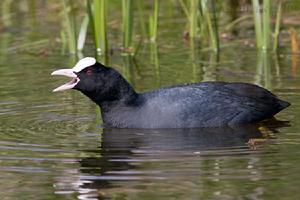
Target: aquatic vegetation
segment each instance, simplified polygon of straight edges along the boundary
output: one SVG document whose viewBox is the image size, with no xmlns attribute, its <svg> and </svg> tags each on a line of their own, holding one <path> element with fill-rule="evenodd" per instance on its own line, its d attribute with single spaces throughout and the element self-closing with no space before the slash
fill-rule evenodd
<svg viewBox="0 0 300 200">
<path fill-rule="evenodd" d="M 277 8 L 276 19 L 275 29 L 274 34 L 274 39 L 273 50 L 276 51 L 278 47 L 278 43 L 279 37 L 280 28 L 282 13 L 282 1 L 279 1 Z"/>
<path fill-rule="evenodd" d="M 178 0 L 161 2 L 157 0 L 147 2 L 134 0 L 122 0 L 120 3 L 103 0 L 86 0 L 86 8 L 81 9 L 86 13 L 82 15 L 80 25 L 77 25 L 78 20 L 74 13 L 74 1 L 64 0 L 63 3 L 64 16 L 62 40 L 67 42 L 71 54 L 84 49 L 85 41 L 89 36 L 89 29 L 91 33 L 97 54 L 104 55 L 108 52 L 109 47 L 108 42 L 108 29 L 110 29 L 110 21 L 108 21 L 108 13 L 111 13 L 110 9 L 120 8 L 122 20 L 116 20 L 116 23 L 122 33 L 123 34 L 119 34 L 122 41 L 122 51 L 129 52 L 134 55 L 142 41 L 147 42 L 156 42 L 158 37 L 159 29 L 159 19 L 164 16 L 159 14 L 159 10 L 168 9 L 183 15 L 187 26 L 183 30 L 185 39 L 196 40 L 203 48 L 218 52 L 222 42 L 220 38 L 222 32 L 230 31 L 234 29 L 237 30 L 238 25 L 253 17 L 253 28 L 255 31 L 255 42 L 258 49 L 264 51 L 277 50 L 282 18 L 283 0 L 278 0 L 276 6 L 271 0 L 253 0 L 248 4 L 252 9 L 252 13 L 248 14 L 235 14 L 234 18 L 225 25 L 221 18 L 227 13 L 226 7 L 231 6 L 233 10 L 238 8 L 247 3 L 238 2 L 231 5 L 224 5 L 226 2 L 212 0 Z M 143 35 L 138 44 L 135 36 Z M 271 11 L 276 8 L 275 14 Z"/>
<path fill-rule="evenodd" d="M 154 0 L 154 8 L 153 15 L 150 15 L 149 20 L 149 36 L 151 41 L 154 42 L 156 41 L 157 35 L 158 18 L 158 14 L 159 2 L 158 0 Z"/>
<path fill-rule="evenodd" d="M 260 5 L 258 0 L 252 0 L 253 11 L 253 15 L 255 27 L 256 37 L 256 42 L 257 48 L 263 50 L 263 51 L 267 51 L 271 49 L 271 41 L 273 38 L 273 50 L 276 51 L 278 46 L 278 39 L 279 35 L 281 18 L 282 8 L 282 3 L 284 3 L 280 0 L 278 2 L 276 15 L 276 19 L 274 33 L 272 33 L 271 28 L 271 1 L 269 0 L 263 0 L 263 1 L 262 5 Z"/>
<path fill-rule="evenodd" d="M 63 42 L 65 40 L 67 40 L 68 48 L 70 53 L 76 53 L 77 39 L 77 35 L 75 18 L 74 9 L 74 2 L 69 0 L 63 0 L 63 12 L 64 18 L 62 27 L 63 27 L 62 33 L 61 34 Z M 66 38 L 66 39 L 64 38 L 65 36 Z"/>
<path fill-rule="evenodd" d="M 35 199 L 37 195 L 47 199 L 94 198 L 145 199 L 223 199 L 256 198 L 279 199 L 299 199 L 298 186 L 299 181 L 300 127 L 296 124 L 300 117 L 299 98 L 299 62 L 299 10 L 287 13 L 286 3 L 281 6 L 282 16 L 274 15 L 279 9 L 277 0 L 271 1 L 270 34 L 270 51 L 277 46 L 278 56 L 272 52 L 257 51 L 251 1 L 238 1 L 232 0 L 214 1 L 220 48 L 220 53 L 213 52 L 211 37 L 203 10 L 196 9 L 195 38 L 190 38 L 189 18 L 185 14 L 178 0 L 159 1 L 158 10 L 156 42 L 151 42 L 149 34 L 149 16 L 154 14 L 154 1 L 131 0 L 132 18 L 131 42 L 128 49 L 123 48 L 122 0 L 106 0 L 107 55 L 96 55 L 94 24 L 94 1 L 66 0 L 66 10 L 61 0 L 40 1 L 32 0 L 15 1 L 11 0 L 4 0 L 0 2 L 1 10 L 0 32 L 1 132 L 1 176 L 5 181 L 1 184 L 2 195 L 12 199 Z M 134 130 L 108 129 L 101 126 L 102 122 L 100 109 L 94 104 L 75 91 L 58 95 L 51 93 L 51 89 L 63 81 L 61 77 L 51 79 L 48 74 L 57 67 L 75 66 L 78 57 L 93 56 L 100 62 L 113 67 L 120 72 L 137 91 L 142 92 L 171 85 L 205 81 L 220 81 L 256 83 L 271 90 L 280 97 L 289 101 L 294 105 L 277 116 L 284 126 L 275 122 L 266 127 L 264 125 L 215 129 L 145 130 Z M 76 35 L 75 40 L 69 40 L 65 13 L 74 18 L 75 26 Z M 69 54 L 69 41 L 74 43 L 76 54 Z M 278 45 L 274 43 L 276 37 L 271 35 L 277 26 Z M 184 0 L 185 5 L 190 9 L 190 0 Z M 36 2 L 36 8 L 29 7 L 31 2 Z M 230 2 L 238 2 L 235 8 Z M 229 6 L 235 13 L 228 12 Z M 64 51 L 58 55 L 64 44 Z M 208 2 L 208 10 L 213 9 Z M 2 7 L 11 1 L 10 6 Z M 198 0 L 198 6 L 203 1 Z M 73 3 L 72 8 L 67 4 Z M 214 17 L 210 11 L 210 18 Z M 245 11 L 243 6 L 248 6 Z"/>
<path fill-rule="evenodd" d="M 219 51 L 219 41 L 218 24 L 216 14 L 215 5 L 215 1 L 213 0 L 193 0 L 186 2 L 182 0 L 179 0 L 181 7 L 185 14 L 188 21 L 189 30 L 188 33 L 189 37 L 191 40 L 196 39 L 200 39 L 204 40 L 206 38 L 210 38 L 210 44 L 211 48 L 215 51 Z"/>
<path fill-rule="evenodd" d="M 133 27 L 133 15 L 134 11 L 133 8 L 133 4 L 132 0 L 122 0 L 122 19 L 123 37 L 123 46 L 124 48 L 128 48 L 131 47 Z"/>
<path fill-rule="evenodd" d="M 87 33 L 89 22 L 89 20 L 90 22 L 89 17 L 87 13 L 84 17 L 84 18 L 81 24 L 80 29 L 78 36 L 77 45 L 77 49 L 78 51 L 82 51 L 84 47 L 86 39 Z"/>
<path fill-rule="evenodd" d="M 203 12 L 205 16 L 208 28 L 211 41 L 211 46 L 214 51 L 219 51 L 219 37 L 217 20 L 216 16 L 215 1 L 213 0 L 209 0 L 207 1 L 202 1 L 202 6 Z M 208 7 L 208 3 L 210 4 L 211 10 Z M 213 14 L 210 14 L 211 13 Z"/>
<path fill-rule="evenodd" d="M 93 3 L 93 7 L 91 6 L 89 7 L 92 7 L 92 14 L 90 14 L 90 17 L 93 17 L 94 21 L 93 19 L 94 24 L 93 26 L 94 30 L 94 34 L 96 49 L 97 53 L 101 54 L 105 54 L 107 51 L 108 42 L 107 41 L 107 34 L 106 15 L 106 0 L 94 0 Z"/>
</svg>

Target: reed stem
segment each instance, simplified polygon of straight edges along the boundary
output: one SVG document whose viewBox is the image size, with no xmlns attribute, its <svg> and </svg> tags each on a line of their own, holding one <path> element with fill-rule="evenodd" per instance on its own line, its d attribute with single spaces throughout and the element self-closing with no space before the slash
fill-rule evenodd
<svg viewBox="0 0 300 200">
<path fill-rule="evenodd" d="M 217 13 L 215 5 L 215 0 L 210 0 L 210 4 L 212 9 L 212 18 L 209 19 L 212 21 L 212 30 L 213 30 L 211 34 L 212 46 L 215 52 L 218 52 L 219 50 L 220 45 L 219 44 L 219 37 L 218 24 L 217 17 L 216 13 Z"/>
<path fill-rule="evenodd" d="M 274 38 L 273 51 L 277 51 L 278 45 L 279 36 L 280 30 L 281 17 L 282 9 L 282 2 L 283 1 L 279 0 L 277 10 L 276 17 L 276 21 L 274 34 Z"/>
<path fill-rule="evenodd" d="M 260 9 L 259 0 L 252 0 L 253 11 L 253 15 L 255 28 L 256 40 L 257 48 L 261 48 L 262 46 L 262 31 L 261 20 L 261 16 Z"/>
<path fill-rule="evenodd" d="M 87 31 L 89 23 L 89 17 L 87 13 L 84 17 L 84 18 L 81 24 L 79 33 L 77 43 L 77 49 L 78 51 L 82 51 L 84 47 L 86 39 Z"/>
<path fill-rule="evenodd" d="M 198 21 L 199 2 L 199 0 L 190 0 L 190 12 L 189 19 L 190 17 L 189 21 L 190 25 L 189 28 L 190 26 L 189 35 L 192 40 L 193 39 L 197 37 Z"/>
<path fill-rule="evenodd" d="M 144 7 L 144 1 L 139 1 L 141 0 L 137 1 L 136 0 L 138 12 L 139 18 L 140 27 L 141 31 L 143 37 L 146 38 L 147 36 L 147 29 L 145 19 L 143 7 Z"/>
<path fill-rule="evenodd" d="M 204 2 L 200 5 L 202 5 L 203 15 L 204 13 L 206 21 L 208 28 L 209 34 L 210 36 L 212 49 L 216 52 L 219 51 L 219 43 L 218 34 L 217 21 L 216 16 L 214 16 L 212 17 L 210 13 L 212 12 L 213 14 L 215 11 L 215 9 L 214 0 L 210 0 L 212 11 L 210 11 L 207 5 L 207 2 Z"/>
<path fill-rule="evenodd" d="M 159 2 L 160 1 L 156 0 L 154 2 L 154 10 L 153 15 L 150 16 L 149 21 L 149 30 L 150 40 L 151 42 L 155 42 L 157 38 L 157 32 L 158 20 L 158 16 Z"/>
<path fill-rule="evenodd" d="M 270 38 L 271 34 L 270 29 L 270 0 L 264 0 L 263 3 L 263 41 L 262 50 L 267 51 L 270 47 Z"/>
<path fill-rule="evenodd" d="M 95 40 L 96 50 L 98 54 L 105 54 L 107 51 L 107 45 L 108 47 L 107 40 L 107 34 L 106 15 L 106 0 L 95 0 L 93 1 L 94 5 L 94 9 L 92 9 L 93 16 L 94 20 L 94 25 L 95 31 L 94 29 L 95 36 Z"/>
<path fill-rule="evenodd" d="M 75 54 L 77 51 L 76 47 L 77 45 L 77 35 L 75 17 L 74 12 L 74 8 L 72 2 L 72 1 L 63 0 L 63 12 L 65 19 L 65 27 L 67 35 L 68 44 L 69 52 L 73 54 Z"/>
<path fill-rule="evenodd" d="M 123 22 L 122 27 L 123 25 L 123 46 L 124 48 L 128 48 L 131 47 L 132 38 L 133 26 L 133 12 L 134 12 L 132 3 L 133 4 L 132 0 L 122 0 L 122 18 Z"/>
</svg>

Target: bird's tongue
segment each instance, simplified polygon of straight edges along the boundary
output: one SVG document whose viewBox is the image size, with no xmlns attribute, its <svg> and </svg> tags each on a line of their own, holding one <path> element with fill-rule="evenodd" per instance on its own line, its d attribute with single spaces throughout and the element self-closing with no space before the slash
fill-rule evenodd
<svg viewBox="0 0 300 200">
<path fill-rule="evenodd" d="M 72 80 L 60 86 L 53 90 L 53 92 L 63 91 L 66 90 L 74 88 L 78 83 L 80 80 L 77 76 L 73 71 L 72 69 L 59 69 L 61 70 L 57 70 L 51 73 L 51 75 L 61 75 L 69 77 L 72 77 Z"/>
</svg>

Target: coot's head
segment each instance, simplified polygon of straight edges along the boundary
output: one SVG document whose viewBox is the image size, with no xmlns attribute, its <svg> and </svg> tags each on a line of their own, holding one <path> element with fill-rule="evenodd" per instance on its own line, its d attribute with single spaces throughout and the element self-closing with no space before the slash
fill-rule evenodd
<svg viewBox="0 0 300 200">
<path fill-rule="evenodd" d="M 100 105 L 101 101 L 110 101 L 120 99 L 129 95 L 136 93 L 134 91 L 127 81 L 115 70 L 111 68 L 107 67 L 96 61 L 96 59 L 91 57 L 87 57 L 78 61 L 76 65 L 71 69 L 60 69 L 55 71 L 50 75 L 61 75 L 73 78 L 72 80 L 60 86 L 53 90 L 53 92 L 63 91 L 71 89 L 75 89 L 80 91 L 87 96 Z"/>
</svg>

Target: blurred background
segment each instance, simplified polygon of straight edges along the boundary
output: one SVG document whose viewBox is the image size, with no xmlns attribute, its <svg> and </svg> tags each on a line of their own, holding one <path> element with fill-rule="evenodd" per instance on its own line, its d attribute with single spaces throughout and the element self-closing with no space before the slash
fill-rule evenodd
<svg viewBox="0 0 300 200">
<path fill-rule="evenodd" d="M 299 199 L 300 129 L 299 121 L 300 105 L 299 97 L 300 85 L 299 63 L 300 1 L 294 0 L 147 0 L 1 0 L 0 5 L 0 176 L 0 199 L 192 199 L 295 199 Z M 92 55 L 99 61 L 118 70 L 140 92 L 176 84 L 206 81 L 239 81 L 257 84 L 270 90 L 281 98 L 292 103 L 291 107 L 276 116 L 285 123 L 262 125 L 234 129 L 192 130 L 109 130 L 101 128 L 101 117 L 95 104 L 76 91 L 54 94 L 52 90 L 66 80 L 50 76 L 51 71 L 61 68 L 70 68 L 81 58 Z"/>
</svg>

